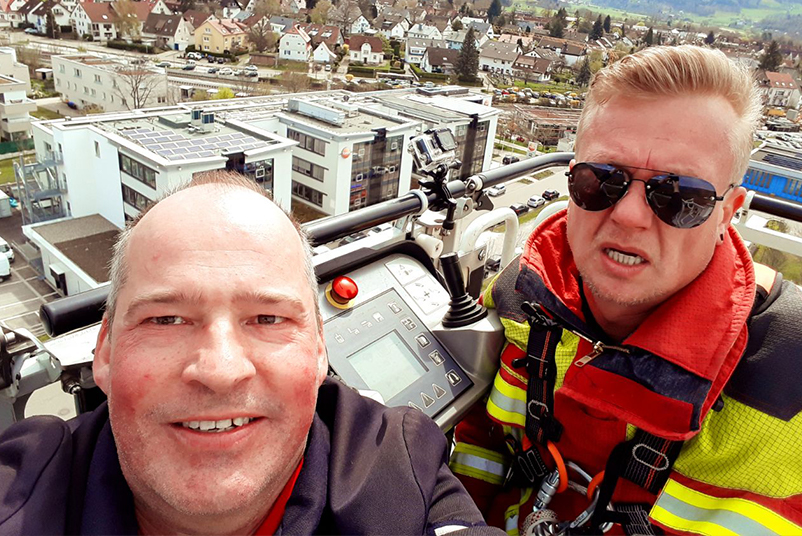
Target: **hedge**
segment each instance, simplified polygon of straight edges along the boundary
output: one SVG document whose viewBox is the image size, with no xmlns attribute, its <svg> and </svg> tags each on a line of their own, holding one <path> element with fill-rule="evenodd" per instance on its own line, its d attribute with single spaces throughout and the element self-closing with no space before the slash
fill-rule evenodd
<svg viewBox="0 0 802 536">
<path fill-rule="evenodd" d="M 154 54 L 158 52 L 158 48 L 151 45 L 147 45 L 139 43 L 129 43 L 122 41 L 108 41 L 106 46 L 110 48 L 125 50 L 131 50 L 141 52 L 148 54 Z"/>
</svg>

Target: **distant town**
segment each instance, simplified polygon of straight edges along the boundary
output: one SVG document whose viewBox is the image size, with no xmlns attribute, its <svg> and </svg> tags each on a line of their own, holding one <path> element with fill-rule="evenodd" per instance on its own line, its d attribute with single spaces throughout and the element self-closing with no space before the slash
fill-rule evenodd
<svg viewBox="0 0 802 536">
<path fill-rule="evenodd" d="M 0 223 L 0 231 L 59 296 L 91 289 L 107 280 L 106 262 L 115 234 L 152 200 L 197 174 L 216 169 L 234 169 L 250 177 L 304 221 L 345 213 L 400 196 L 417 186 L 419 177 L 406 147 L 410 138 L 431 127 L 450 127 L 455 137 L 462 166 L 451 178 L 465 178 L 480 171 L 544 153 L 571 150 L 587 87 L 596 71 L 646 46 L 693 44 L 714 47 L 752 71 L 764 97 L 764 123 L 755 140 L 755 153 L 744 183 L 748 188 L 796 202 L 802 201 L 802 138 L 799 115 L 802 47 L 788 38 L 767 34 L 752 39 L 742 32 L 632 16 L 621 18 L 575 6 L 529 10 L 497 0 L 296 0 L 150 1 L 0 0 L 0 191 L 0 216 L 7 202 L 16 226 Z"/>
</svg>

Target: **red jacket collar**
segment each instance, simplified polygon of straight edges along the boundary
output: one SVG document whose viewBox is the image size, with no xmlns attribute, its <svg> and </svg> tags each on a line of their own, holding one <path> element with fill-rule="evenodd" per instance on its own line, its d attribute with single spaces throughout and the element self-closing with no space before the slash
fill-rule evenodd
<svg viewBox="0 0 802 536">
<path fill-rule="evenodd" d="M 710 387 L 701 410 L 702 419 L 719 396 L 746 346 L 747 336 L 746 323 L 754 301 L 755 291 L 754 271 L 750 254 L 736 231 L 730 228 L 722 245 L 718 247 L 709 265 L 699 277 L 655 310 L 622 344 L 640 348 L 710 382 Z M 530 236 L 521 262 L 540 276 L 547 290 L 584 322 L 578 272 L 566 236 L 566 211 L 561 211 L 544 221 Z M 618 408 L 604 407 L 611 404 L 588 392 L 586 402 L 592 400 L 595 407 L 618 413 L 639 413 L 633 408 Z M 692 435 L 691 430 L 659 430 L 659 426 L 653 431 L 678 438 Z"/>
</svg>

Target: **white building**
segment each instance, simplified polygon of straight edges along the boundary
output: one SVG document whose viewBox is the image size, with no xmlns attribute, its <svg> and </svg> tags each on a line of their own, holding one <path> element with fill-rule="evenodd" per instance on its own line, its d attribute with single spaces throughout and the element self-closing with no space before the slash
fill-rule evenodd
<svg viewBox="0 0 802 536">
<path fill-rule="evenodd" d="M 80 54 L 67 56 L 53 56 L 52 60 L 55 88 L 66 101 L 75 103 L 80 109 L 92 105 L 106 111 L 128 110 L 133 107 L 143 107 L 167 104 L 171 95 L 166 73 L 161 69 L 140 65 L 128 65 L 122 60 L 105 59 L 95 55 Z"/>
<path fill-rule="evenodd" d="M 479 69 L 486 72 L 503 75 L 512 75 L 513 71 L 513 65 L 519 54 L 520 50 L 517 44 L 509 43 L 503 43 L 495 41 L 488 41 L 482 46 L 479 56 Z"/>
<path fill-rule="evenodd" d="M 30 137 L 31 127 L 29 112 L 35 111 L 37 107 L 36 103 L 27 97 L 27 93 L 31 88 L 28 67 L 16 62 L 16 51 L 9 47 L 1 47 L 0 52 L 0 141 L 14 141 Z"/>
<path fill-rule="evenodd" d="M 785 73 L 765 72 L 765 77 L 761 82 L 761 90 L 763 94 L 765 102 L 768 106 L 797 109 L 800 101 L 800 88 L 790 74 Z"/>
<path fill-rule="evenodd" d="M 105 42 L 117 38 L 116 25 L 115 23 L 116 15 L 112 8 L 111 2 L 99 2 L 95 3 L 83 2 L 78 4 L 71 14 L 70 19 L 74 32 L 78 37 L 91 36 L 93 41 Z"/>
<path fill-rule="evenodd" d="M 25 22 L 25 14 L 21 12 L 22 7 L 27 3 L 27 0 L 0 0 L 0 27 L 9 28 L 7 27 L 17 28 Z"/>
<path fill-rule="evenodd" d="M 427 48 L 431 47 L 444 48 L 448 48 L 447 42 L 440 40 L 407 38 L 405 45 L 405 51 L 404 62 L 415 65 L 420 65 Z"/>
<path fill-rule="evenodd" d="M 52 13 L 54 18 L 54 23 L 59 26 L 71 26 L 70 17 L 71 9 L 59 2 L 54 2 L 50 0 L 32 1 L 30 6 L 25 5 L 27 10 L 26 17 L 26 22 L 33 24 L 37 32 L 45 34 L 47 30 L 47 18 L 48 12 Z"/>
<path fill-rule="evenodd" d="M 383 42 L 379 37 L 358 35 L 350 37 L 349 48 L 349 58 L 351 62 L 359 62 L 370 65 L 376 65 L 380 64 L 384 61 L 383 48 Z"/>
<path fill-rule="evenodd" d="M 420 23 L 417 23 L 409 28 L 407 34 L 407 38 L 428 39 L 441 40 L 443 37 L 441 33 L 436 26 L 432 26 Z"/>
<path fill-rule="evenodd" d="M 296 25 L 281 36 L 279 44 L 279 58 L 285 60 L 308 62 L 312 50 L 311 39 L 304 30 Z"/>
<path fill-rule="evenodd" d="M 335 53 L 330 50 L 327 46 L 325 42 L 321 42 L 315 49 L 312 56 L 314 63 L 330 63 L 334 62 L 337 57 Z"/>
<path fill-rule="evenodd" d="M 361 34 L 366 33 L 371 27 L 370 22 L 361 14 L 352 24 L 350 30 L 350 35 Z"/>
<path fill-rule="evenodd" d="M 185 50 L 188 45 L 194 43 L 194 30 L 191 24 L 180 15 L 167 15 L 151 12 L 148 17 L 142 29 L 142 40 L 163 48 L 181 51 Z"/>
</svg>

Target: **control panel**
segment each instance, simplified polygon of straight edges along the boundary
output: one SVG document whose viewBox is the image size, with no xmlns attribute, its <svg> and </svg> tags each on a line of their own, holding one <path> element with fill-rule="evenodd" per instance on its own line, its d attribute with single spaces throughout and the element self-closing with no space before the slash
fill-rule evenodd
<svg viewBox="0 0 802 536">
<path fill-rule="evenodd" d="M 433 332 L 447 309 L 451 297 L 423 263 L 409 256 L 394 254 L 339 276 L 321 286 L 319 299 L 330 366 L 347 384 L 362 391 L 373 391 L 389 406 L 410 406 L 434 417 L 450 405 L 464 392 L 473 386 L 472 380 Z"/>
</svg>

